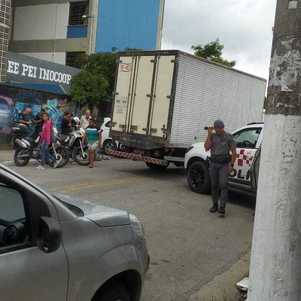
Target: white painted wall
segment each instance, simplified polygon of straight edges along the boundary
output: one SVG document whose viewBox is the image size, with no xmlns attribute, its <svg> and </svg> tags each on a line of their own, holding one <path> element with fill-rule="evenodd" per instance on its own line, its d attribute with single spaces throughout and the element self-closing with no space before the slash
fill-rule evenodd
<svg viewBox="0 0 301 301">
<path fill-rule="evenodd" d="M 20 53 L 27 56 L 29 56 L 34 57 L 38 59 L 49 61 L 51 62 L 65 65 L 66 63 L 66 53 L 64 52 L 58 52 L 54 53 L 48 52 L 39 53 L 35 52 L 27 52 L 25 53 Z"/>
<path fill-rule="evenodd" d="M 37 40 L 60 39 L 65 39 L 67 36 L 67 30 L 69 14 L 69 3 L 65 3 L 61 4 L 57 4 L 35 5 L 22 7 L 18 7 L 15 9 L 14 28 L 13 36 L 14 40 Z"/>
</svg>

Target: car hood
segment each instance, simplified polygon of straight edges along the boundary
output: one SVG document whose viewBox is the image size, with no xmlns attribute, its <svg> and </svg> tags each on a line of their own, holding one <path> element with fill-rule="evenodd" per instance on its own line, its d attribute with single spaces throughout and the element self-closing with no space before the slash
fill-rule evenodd
<svg viewBox="0 0 301 301">
<path fill-rule="evenodd" d="M 61 201 L 66 204 L 69 209 L 79 216 L 83 215 L 100 226 L 107 227 L 117 226 L 128 225 L 130 224 L 130 220 L 128 212 L 121 210 L 99 205 L 87 200 L 82 200 L 78 199 L 68 196 L 60 194 L 55 194 L 54 196 Z M 82 214 L 80 214 L 78 209 L 82 210 Z"/>
</svg>

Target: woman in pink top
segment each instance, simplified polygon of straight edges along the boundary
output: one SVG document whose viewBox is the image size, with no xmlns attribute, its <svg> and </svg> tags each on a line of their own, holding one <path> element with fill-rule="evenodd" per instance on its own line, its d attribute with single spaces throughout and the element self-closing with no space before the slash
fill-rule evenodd
<svg viewBox="0 0 301 301">
<path fill-rule="evenodd" d="M 51 156 L 49 152 L 49 146 L 52 142 L 52 132 L 53 126 L 52 122 L 49 118 L 48 112 L 47 114 L 46 112 L 42 114 L 42 130 L 40 134 L 41 142 L 41 163 L 43 168 L 47 162 L 48 163 L 50 159 L 51 161 Z"/>
</svg>

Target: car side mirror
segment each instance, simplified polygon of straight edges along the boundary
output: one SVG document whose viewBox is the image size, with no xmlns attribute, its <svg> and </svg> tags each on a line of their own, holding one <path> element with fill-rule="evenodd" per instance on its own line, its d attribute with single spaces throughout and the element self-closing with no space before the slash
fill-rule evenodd
<svg viewBox="0 0 301 301">
<path fill-rule="evenodd" d="M 39 229 L 38 246 L 42 251 L 46 253 L 50 253 L 55 251 L 60 247 L 62 234 L 61 233 L 60 225 L 59 225 L 58 221 L 53 218 L 49 217 L 41 217 L 40 220 L 39 225 Z"/>
</svg>

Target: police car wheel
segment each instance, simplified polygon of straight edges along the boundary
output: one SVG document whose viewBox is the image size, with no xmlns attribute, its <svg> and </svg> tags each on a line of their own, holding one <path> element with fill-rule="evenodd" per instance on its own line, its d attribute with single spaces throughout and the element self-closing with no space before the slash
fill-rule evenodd
<svg viewBox="0 0 301 301">
<path fill-rule="evenodd" d="M 192 191 L 199 193 L 206 194 L 210 193 L 210 179 L 209 170 L 207 164 L 203 161 L 196 161 L 192 163 L 191 163 L 187 171 L 187 180 L 188 184 Z"/>
</svg>

